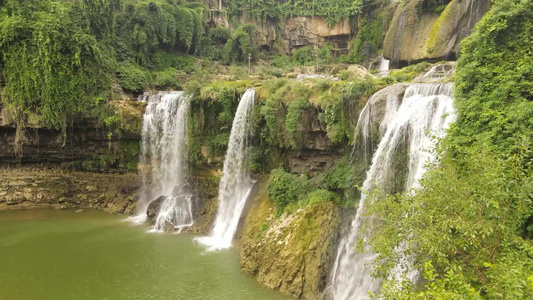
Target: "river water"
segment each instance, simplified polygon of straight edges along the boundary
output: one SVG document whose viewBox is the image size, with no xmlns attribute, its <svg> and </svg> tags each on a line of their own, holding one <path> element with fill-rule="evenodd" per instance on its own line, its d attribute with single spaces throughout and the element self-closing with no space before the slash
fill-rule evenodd
<svg viewBox="0 0 533 300">
<path fill-rule="evenodd" d="M 111 215 L 96 211 L 86 211 L 82 213 L 44 209 L 30 210 L 0 212 L 0 299 L 189 299 L 290 299 L 276 292 L 264 288 L 240 270 L 237 252 L 233 249 L 215 252 L 206 252 L 204 248 L 193 241 L 194 236 L 189 234 L 147 233 L 148 227 L 136 226 L 123 221 L 123 217 Z"/>
</svg>

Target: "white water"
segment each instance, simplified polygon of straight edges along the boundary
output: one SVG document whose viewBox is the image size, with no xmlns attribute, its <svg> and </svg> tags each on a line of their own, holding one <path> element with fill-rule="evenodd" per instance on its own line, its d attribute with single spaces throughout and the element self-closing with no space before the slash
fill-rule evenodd
<svg viewBox="0 0 533 300">
<path fill-rule="evenodd" d="M 390 71 L 389 70 L 390 60 L 385 59 L 382 54 L 380 57 L 379 64 L 378 69 L 379 67 L 379 71 L 378 75 L 381 77 L 384 77 L 389 75 Z"/>
<path fill-rule="evenodd" d="M 369 192 L 377 188 L 385 191 L 395 177 L 392 166 L 396 151 L 404 147 L 409 149 L 408 174 L 405 184 L 405 190 L 418 187 L 418 181 L 426 170 L 424 165 L 435 158 L 433 153 L 428 150 L 434 147 L 434 137 L 442 137 L 449 125 L 454 119 L 452 84 L 412 84 L 407 89 L 400 105 L 396 105 L 394 97 L 387 98 L 387 112 L 379 127 L 385 130 L 379 145 L 373 157 L 372 162 L 362 189 Z M 355 300 L 368 298 L 368 293 L 379 291 L 380 282 L 371 277 L 372 268 L 371 264 L 378 255 L 371 253 L 369 246 L 365 243 L 366 250 L 364 254 L 355 252 L 355 244 L 359 238 L 367 239 L 361 231 L 364 221 L 362 217 L 366 195 L 363 191 L 356 217 L 352 221 L 349 234 L 342 239 L 339 246 L 329 288 L 332 298 L 336 300 Z M 362 131 L 371 126 L 357 125 Z M 369 122 L 364 118 L 360 118 L 359 122 Z M 368 131 L 362 136 L 372 136 Z M 390 274 L 396 278 L 398 274 Z"/>
<path fill-rule="evenodd" d="M 179 230 L 193 224 L 192 205 L 191 201 L 192 196 L 188 188 L 187 161 L 187 146 L 186 135 L 187 117 L 190 106 L 189 97 L 182 92 L 168 92 L 155 95 L 143 95 L 143 100 L 148 103 L 143 119 L 141 154 L 141 162 L 143 178 L 142 195 L 137 207 L 139 213 L 133 220 L 141 223 L 145 221 L 149 203 L 159 197 L 164 196 L 161 205 L 153 230 L 159 231 L 170 225 Z"/>
<path fill-rule="evenodd" d="M 383 117 L 378 128 L 380 132 L 386 132 L 387 126 L 392 121 L 401 103 L 400 94 L 400 90 L 406 86 L 402 84 L 394 84 L 379 91 L 372 95 L 361 112 L 356 126 L 355 141 L 352 152 L 352 158 L 358 150 L 362 152 L 364 160 L 366 166 L 370 165 L 374 142 L 376 144 L 372 126 L 375 118 L 378 118 L 375 111 L 379 111 L 380 99 L 386 96 L 386 102 Z"/>
<path fill-rule="evenodd" d="M 196 239 L 201 243 L 207 246 L 209 251 L 223 249 L 231 247 L 231 243 L 237 229 L 238 224 L 247 199 L 250 195 L 254 182 L 250 176 L 248 165 L 250 157 L 249 140 L 251 136 L 251 120 L 253 109 L 255 91 L 250 89 L 245 92 L 241 99 L 234 118 L 227 151 L 224 163 L 223 173 L 219 187 L 219 193 L 217 213 L 214 226 L 209 236 Z"/>
</svg>

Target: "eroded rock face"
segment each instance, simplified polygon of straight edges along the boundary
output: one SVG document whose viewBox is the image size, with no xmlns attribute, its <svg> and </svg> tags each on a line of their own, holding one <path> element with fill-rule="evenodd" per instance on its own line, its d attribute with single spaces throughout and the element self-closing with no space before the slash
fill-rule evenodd
<svg viewBox="0 0 533 300">
<path fill-rule="evenodd" d="M 490 8 L 490 0 L 452 0 L 441 13 L 437 13 L 429 11 L 422 11 L 423 0 L 411 0 L 406 4 L 400 4 L 397 8 L 385 38 L 383 52 L 385 57 L 395 63 L 405 63 L 423 60 L 455 59 L 460 50 L 460 42 L 469 35 L 474 26 Z"/>
<path fill-rule="evenodd" d="M 59 166 L 81 168 L 83 163 L 89 160 L 97 160 L 101 157 L 115 151 L 122 151 L 125 143 L 136 144 L 140 142 L 140 134 L 123 132 L 120 136 L 116 134 L 109 135 L 109 131 L 99 125 L 93 120 L 85 118 L 75 121 L 73 128 L 68 129 L 65 137 L 60 130 L 43 128 L 30 118 L 28 118 L 23 145 L 22 158 L 16 158 L 14 151 L 15 139 L 17 130 L 9 112 L 0 106 L 0 166 L 21 164 L 27 166 L 46 166 L 55 167 Z M 132 111 L 124 111 L 132 118 L 127 120 L 132 127 L 137 123 L 141 123 L 143 107 L 130 105 L 131 101 L 123 101 L 118 104 L 120 108 L 124 107 Z M 112 166 L 103 166 L 106 170 L 97 171 L 126 171 Z"/>
<path fill-rule="evenodd" d="M 334 258 L 337 235 L 340 219 L 339 209 L 332 203 L 323 203 L 310 206 L 300 210 L 290 215 L 285 214 L 278 218 L 275 217 L 275 207 L 265 194 L 266 179 L 260 183 L 257 195 L 251 204 L 250 210 L 245 220 L 242 232 L 238 233 L 239 237 L 241 267 L 247 273 L 255 277 L 261 283 L 270 288 L 276 289 L 284 293 L 298 298 L 311 299 L 322 299 L 322 293 L 326 286 L 329 273 Z"/>
<path fill-rule="evenodd" d="M 329 26 L 324 18 L 320 17 L 294 17 L 282 21 L 269 19 L 261 21 L 250 19 L 245 16 L 241 16 L 239 20 L 239 24 L 252 23 L 256 25 L 256 39 L 260 46 L 267 50 L 273 49 L 276 41 L 280 42 L 285 52 L 289 54 L 295 49 L 305 46 L 322 46 L 326 40 L 341 49 L 347 50 L 351 32 L 351 28 L 348 20 L 342 20 L 335 24 Z M 216 11 L 212 13 L 212 22 L 218 26 L 231 27 L 226 15 L 222 12 Z"/>
<path fill-rule="evenodd" d="M 134 211 L 140 184 L 140 177 L 135 174 L 106 174 L 82 172 L 70 172 L 63 170 L 51 170 L 14 168 L 0 170 L 0 211 L 9 209 L 22 208 L 50 207 L 59 208 L 90 208 L 99 209 L 111 213 L 130 214 Z"/>
<path fill-rule="evenodd" d="M 313 174 L 328 170 L 335 166 L 337 163 L 341 162 L 344 154 L 344 145 L 333 143 L 327 135 L 326 129 L 326 125 L 318 120 L 318 112 L 314 109 L 308 109 L 303 112 L 301 117 L 302 121 L 298 124 L 299 138 L 297 150 L 292 151 L 287 155 L 290 173 L 301 173 L 306 172 Z"/>
</svg>

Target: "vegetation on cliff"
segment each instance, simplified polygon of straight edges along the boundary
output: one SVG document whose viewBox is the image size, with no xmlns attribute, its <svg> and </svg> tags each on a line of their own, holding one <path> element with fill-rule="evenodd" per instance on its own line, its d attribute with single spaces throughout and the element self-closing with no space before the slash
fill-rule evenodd
<svg viewBox="0 0 533 300">
<path fill-rule="evenodd" d="M 384 279 L 383 297 L 389 299 L 500 299 L 504 298 L 523 299 L 533 298 L 533 222 L 533 141 L 532 70 L 533 2 L 521 0 L 499 0 L 482 20 L 469 38 L 464 41 L 456 77 L 456 105 L 458 118 L 439 148 L 440 159 L 422 181 L 422 188 L 415 194 L 400 195 L 373 202 L 367 214 L 381 217 L 381 222 L 372 228 L 374 249 L 379 253 L 376 275 Z M 409 265 L 403 257 L 409 257 L 413 267 L 423 271 L 423 279 L 414 285 L 405 280 L 401 286 L 386 275 L 400 263 L 406 269 Z"/>
<path fill-rule="evenodd" d="M 226 3 L 229 15 L 237 17 L 239 14 L 244 13 L 251 17 L 263 20 L 267 18 L 285 18 L 297 16 L 319 16 L 324 17 L 329 24 L 333 24 L 342 19 L 346 19 L 360 12 L 363 2 L 362 0 L 321 0 L 309 1 L 299 0 L 279 1 L 257 0 L 231 0 Z"/>
</svg>

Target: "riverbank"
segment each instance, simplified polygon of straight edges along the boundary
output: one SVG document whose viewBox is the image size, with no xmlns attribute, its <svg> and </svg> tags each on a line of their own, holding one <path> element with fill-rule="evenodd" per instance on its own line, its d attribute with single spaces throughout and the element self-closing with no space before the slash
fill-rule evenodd
<svg viewBox="0 0 533 300">
<path fill-rule="evenodd" d="M 47 207 L 59 209 L 74 208 L 92 208 L 114 214 L 123 214 L 128 215 L 133 213 L 138 192 L 141 185 L 141 179 L 140 175 L 128 173 L 123 174 L 113 173 L 100 173 L 73 171 L 58 169 L 47 170 L 31 168 L 14 168 L 10 169 L 1 169 L 0 174 L 0 211 L 16 209 L 26 209 Z"/>
</svg>

